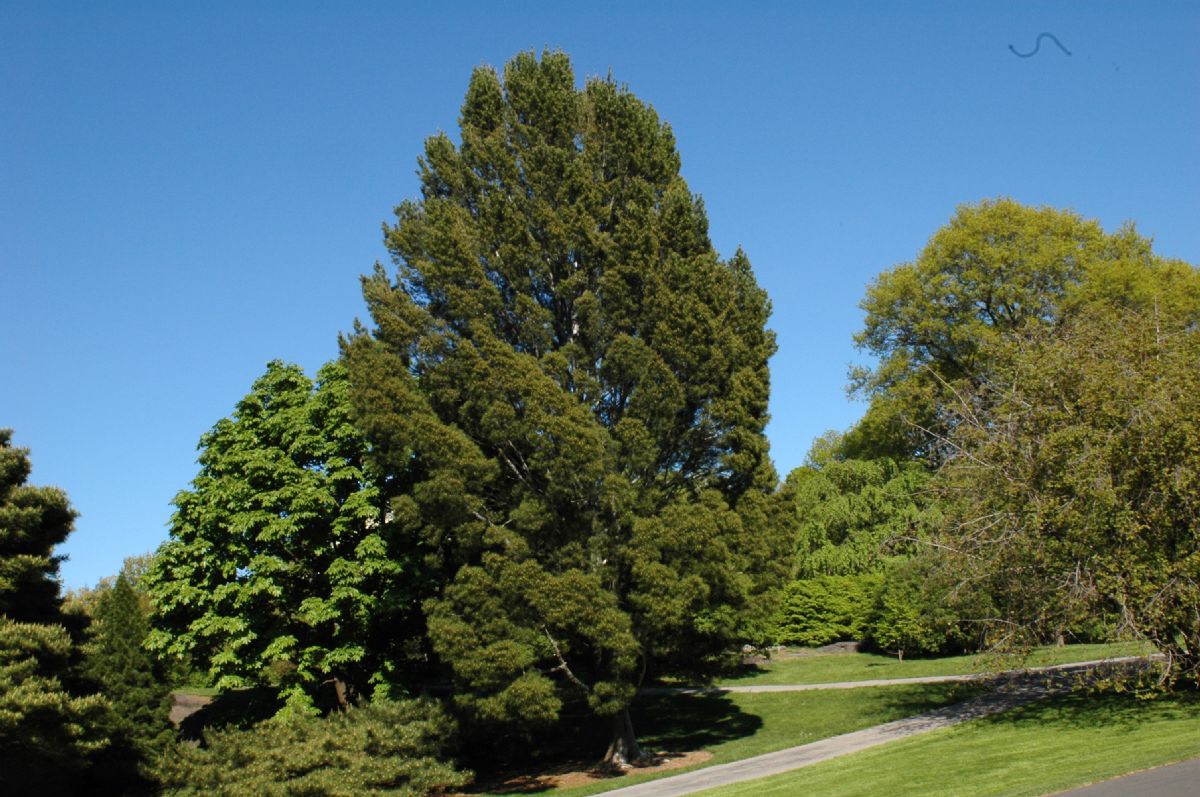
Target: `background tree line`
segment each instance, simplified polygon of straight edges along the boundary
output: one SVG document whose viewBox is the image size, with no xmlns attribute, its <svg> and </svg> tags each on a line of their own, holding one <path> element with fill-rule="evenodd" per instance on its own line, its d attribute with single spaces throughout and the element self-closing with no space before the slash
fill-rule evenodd
<svg viewBox="0 0 1200 797">
<path fill-rule="evenodd" d="M 1159 257 L 1130 224 L 1111 234 L 1073 213 L 1000 199 L 961 207 L 913 261 L 883 272 L 866 291 L 864 328 L 855 339 L 877 364 L 852 371 L 852 391 L 869 401 L 866 414 L 852 429 L 818 440 L 805 466 L 790 474 L 783 491 L 799 522 L 796 580 L 786 591 L 776 637 L 782 641 L 817 643 L 857 637 L 886 650 L 928 652 L 995 647 L 1018 650 L 1057 639 L 1097 640 L 1123 635 L 1150 640 L 1170 661 L 1163 678 L 1196 674 L 1199 627 L 1195 607 L 1200 524 L 1196 511 L 1195 355 L 1200 307 L 1200 273 L 1188 263 Z"/>
<path fill-rule="evenodd" d="M 176 497 L 168 542 L 99 590 L 59 598 L 53 549 L 69 532 L 73 513 L 62 491 L 26 486 L 28 455 L 0 437 L 0 768 L 48 792 L 208 794 L 421 794 L 466 782 L 466 766 L 531 755 L 565 727 L 594 728 L 598 757 L 617 767 L 642 757 L 628 710 L 643 682 L 670 676 L 705 677 L 739 660 L 741 647 L 859 639 L 900 656 L 1123 634 L 1150 640 L 1169 657 L 1162 681 L 1196 677 L 1200 634 L 1200 415 L 1197 364 L 1200 276 L 1190 264 L 1162 259 L 1131 226 L 1111 234 L 1072 213 L 999 200 L 964 206 L 913 261 L 884 272 L 867 290 L 860 344 L 875 364 L 852 373 L 852 389 L 869 403 L 859 424 L 816 441 L 806 462 L 780 484 L 766 450 L 770 305 L 742 251 L 722 260 L 709 242 L 704 204 L 684 183 L 670 126 L 611 78 L 577 82 L 565 54 L 519 54 L 502 72 L 476 70 L 462 107 L 460 140 L 431 136 L 420 161 L 421 198 L 402 203 L 384 237 L 394 262 L 362 279 L 370 321 L 342 339 L 342 356 L 311 379 L 295 366 L 273 361 L 236 408 L 201 438 L 198 477 Z M 167 689 L 189 679 L 241 699 L 193 744 L 180 745 L 166 722 Z"/>
</svg>

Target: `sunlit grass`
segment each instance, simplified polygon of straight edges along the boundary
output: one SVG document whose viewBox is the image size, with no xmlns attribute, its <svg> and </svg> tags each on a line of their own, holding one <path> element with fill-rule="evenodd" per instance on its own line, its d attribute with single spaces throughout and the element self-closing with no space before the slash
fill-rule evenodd
<svg viewBox="0 0 1200 797">
<path fill-rule="evenodd" d="M 642 745 L 648 751 L 683 752 L 706 749 L 714 755 L 705 765 L 719 764 L 811 742 L 928 711 L 975 694 L 978 687 L 955 684 L 936 684 L 795 693 L 749 694 L 660 695 L 640 697 L 634 707 L 634 720 Z M 678 769 L 654 774 L 630 774 L 581 787 L 553 790 L 555 797 L 581 797 L 690 770 Z"/>
<path fill-rule="evenodd" d="M 1127 694 L 1096 696 L 1078 694 L 1050 699 L 1000 715 L 901 741 L 776 776 L 701 792 L 704 797 L 788 797 L 799 794 L 818 794 L 827 797 L 871 797 L 884 794 L 894 797 L 1016 797 L 1041 795 L 1200 755 L 1200 694 L 1188 693 L 1147 701 Z"/>
<path fill-rule="evenodd" d="M 990 659 L 972 655 L 938 658 L 898 660 L 894 657 L 862 653 L 814 653 L 793 657 L 781 657 L 732 677 L 718 680 L 719 685 L 755 685 L 802 684 L 966 674 L 992 669 L 1030 667 L 1135 655 L 1145 655 L 1152 652 L 1148 645 L 1133 643 L 1124 643 L 1053 646 L 1039 648 L 1023 659 L 1016 658 Z"/>
</svg>

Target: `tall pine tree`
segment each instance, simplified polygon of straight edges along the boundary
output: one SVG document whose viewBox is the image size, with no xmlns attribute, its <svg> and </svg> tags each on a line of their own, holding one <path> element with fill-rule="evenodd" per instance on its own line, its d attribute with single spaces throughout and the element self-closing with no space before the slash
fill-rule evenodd
<svg viewBox="0 0 1200 797">
<path fill-rule="evenodd" d="M 108 704 L 99 695 L 81 695 L 70 689 L 73 642 L 63 622 L 57 577 L 60 558 L 53 554 L 54 547 L 63 542 L 71 531 L 75 514 L 62 490 L 25 484 L 31 470 L 27 450 L 11 447 L 11 429 L 0 429 L 0 768 L 6 793 L 75 794 L 93 754 L 108 743 L 100 727 Z"/>
<path fill-rule="evenodd" d="M 169 689 L 161 667 L 144 647 L 150 628 L 143 600 L 123 573 L 98 600 L 90 629 L 90 639 L 84 650 L 83 674 L 100 688 L 113 706 L 106 725 L 112 744 L 97 760 L 108 780 L 122 783 L 126 791 L 134 791 L 145 782 L 138 774 L 152 764 L 172 737 L 168 716 L 170 709 Z"/>
<path fill-rule="evenodd" d="M 775 349 L 767 300 L 742 252 L 722 261 L 709 240 L 704 206 L 684 182 L 672 132 L 650 107 L 610 79 L 589 79 L 580 90 L 567 55 L 522 53 L 500 75 L 489 68 L 475 70 L 462 108 L 460 145 L 443 133 L 428 139 L 420 166 L 422 197 L 400 205 L 386 239 L 398 270 L 393 280 L 381 266 L 363 284 L 374 327 L 344 341 L 355 409 L 378 463 L 388 475 L 389 525 L 432 551 L 426 562 L 445 582 L 425 604 L 432 648 L 452 669 L 460 702 L 478 718 L 551 723 L 567 701 L 583 701 L 614 727 L 607 758 L 616 764 L 640 755 L 626 709 L 644 675 L 701 666 L 747 636 L 786 567 L 788 542 L 768 520 L 776 477 L 767 454 L 768 359 Z"/>
</svg>

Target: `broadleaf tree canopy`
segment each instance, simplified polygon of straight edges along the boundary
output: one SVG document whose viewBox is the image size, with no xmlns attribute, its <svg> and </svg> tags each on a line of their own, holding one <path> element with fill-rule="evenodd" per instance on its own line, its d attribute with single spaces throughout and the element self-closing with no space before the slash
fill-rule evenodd
<svg viewBox="0 0 1200 797">
<path fill-rule="evenodd" d="M 161 655 L 185 657 L 206 668 L 215 686 L 280 685 L 294 710 L 307 711 L 322 684 L 331 684 L 342 703 L 371 686 L 388 682 L 414 612 L 403 578 L 408 575 L 406 555 L 394 548 L 383 527 L 377 487 L 363 468 L 366 443 L 349 420 L 346 378 L 337 362 L 322 368 L 315 384 L 298 367 L 275 361 L 238 404 L 233 417 L 222 420 L 200 439 L 200 471 L 191 488 L 178 494 L 169 539 L 159 551 L 145 579 L 156 610 L 148 645 Z"/>
<path fill-rule="evenodd" d="M 860 307 L 865 311 L 864 328 L 854 337 L 859 347 L 879 359 L 874 367 L 852 372 L 852 388 L 872 402 L 862 420 L 847 435 L 843 446 L 849 457 L 917 457 L 935 466 L 944 454 L 943 442 L 952 418 L 942 410 L 955 400 L 954 391 L 970 391 L 989 377 L 1003 348 L 993 345 L 1031 327 L 1055 327 L 1097 300 L 1150 311 L 1156 305 L 1172 312 L 1200 313 L 1200 279 L 1187 264 L 1155 255 L 1149 242 L 1129 224 L 1112 233 L 1071 211 L 1031 207 L 1003 198 L 960 207 L 953 218 L 934 234 L 915 260 L 883 272 L 868 288 Z"/>
</svg>

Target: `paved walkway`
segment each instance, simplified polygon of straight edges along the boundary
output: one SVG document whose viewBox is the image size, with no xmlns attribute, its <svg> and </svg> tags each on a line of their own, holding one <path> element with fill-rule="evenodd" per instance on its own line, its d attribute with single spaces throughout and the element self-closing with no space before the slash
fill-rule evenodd
<svg viewBox="0 0 1200 797">
<path fill-rule="evenodd" d="M 1060 793 L 1056 797 L 1128 797 L 1135 794 L 1144 797 L 1195 797 L 1200 794 L 1200 758 L 1189 761 L 1160 767 Z"/>
<path fill-rule="evenodd" d="M 1028 668 L 1000 673 L 980 673 L 949 675 L 804 684 L 746 685 L 729 685 L 706 687 L 644 687 L 639 693 L 648 695 L 679 694 L 761 693 L 833 690 L 919 684 L 981 681 L 1020 674 L 1056 673 L 1089 670 L 1104 666 L 1118 666 L 1142 660 L 1144 657 L 1131 656 Z"/>
<path fill-rule="evenodd" d="M 992 680 L 998 688 L 986 695 L 924 714 L 770 753 L 605 792 L 607 797 L 677 797 L 708 789 L 782 773 L 900 739 L 947 727 L 1014 708 L 1072 688 L 1072 674 L 1102 667 L 1123 665 L 1141 660 L 1135 656 L 1032 668 L 997 674 L 974 674 L 811 684 L 706 687 L 702 688 L 664 687 L 642 689 L 643 694 L 748 692 L 752 693 L 862 688 L 894 685 Z M 1113 797 L 1137 792 L 1087 793 L 1082 797 Z M 1160 797 L 1176 797 L 1175 792 L 1163 792 Z M 1199 791 L 1178 793 L 1195 797 Z"/>
<path fill-rule="evenodd" d="M 1032 702 L 1054 692 L 1067 691 L 1070 687 L 1064 678 L 1057 683 L 1023 675 L 1003 684 L 995 691 L 975 699 L 920 715 L 829 738 L 815 742 L 725 764 L 700 769 L 674 776 L 621 788 L 606 792 L 606 797 L 676 797 L 707 789 L 778 774 L 903 738 L 955 725 L 965 721 L 986 716 Z M 913 682 L 905 678 L 901 682 Z"/>
</svg>

